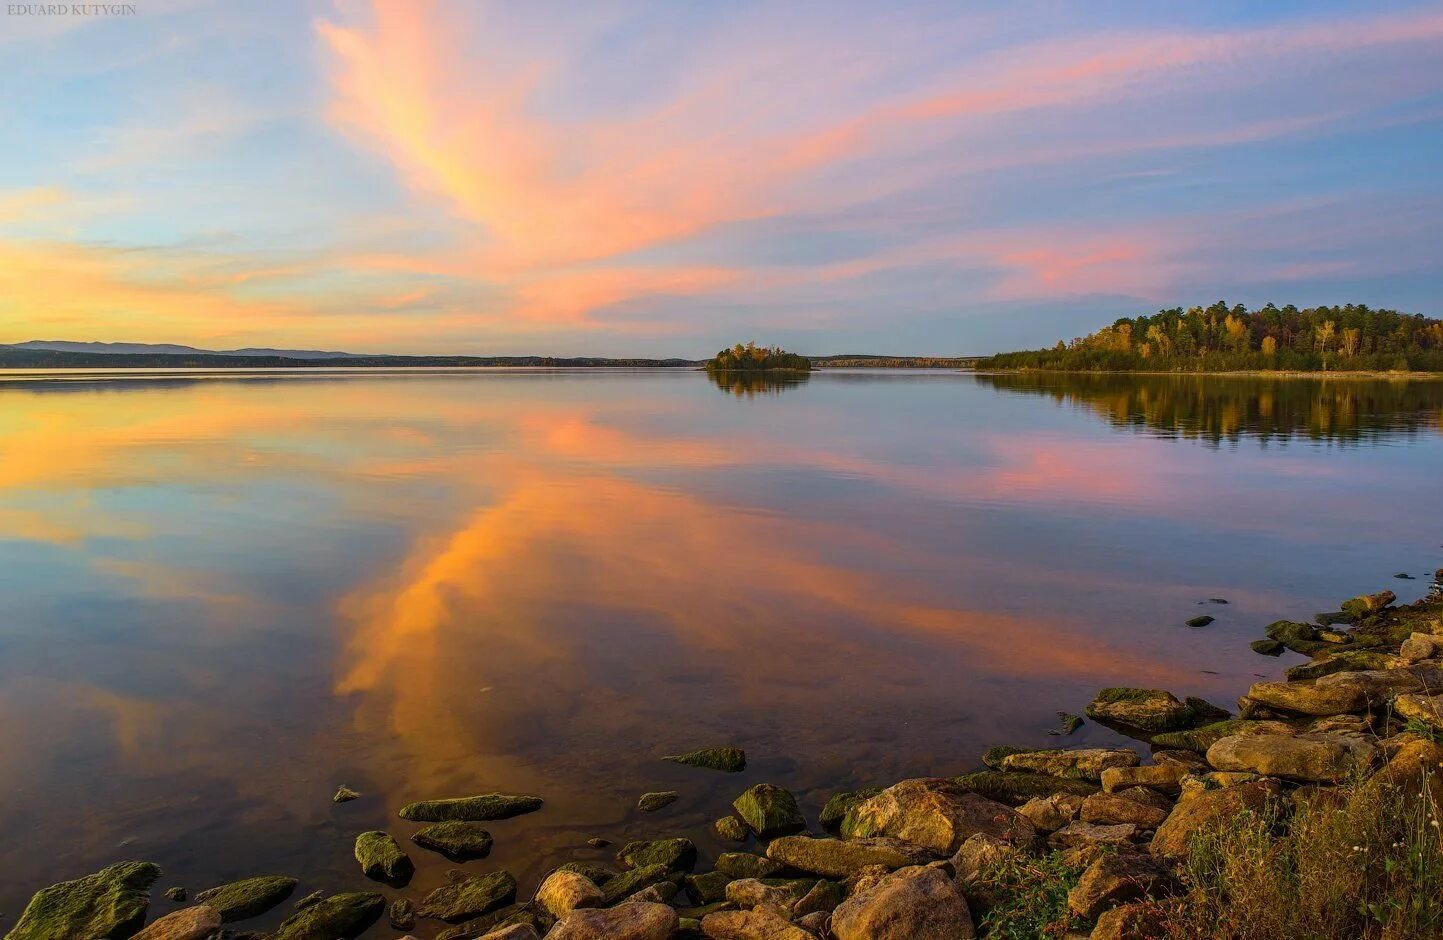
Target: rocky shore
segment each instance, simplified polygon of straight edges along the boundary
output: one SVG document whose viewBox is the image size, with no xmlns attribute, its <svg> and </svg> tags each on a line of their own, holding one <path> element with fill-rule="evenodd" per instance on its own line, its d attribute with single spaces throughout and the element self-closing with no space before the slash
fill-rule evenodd
<svg viewBox="0 0 1443 940">
<path fill-rule="evenodd" d="M 1277 621 L 1252 646 L 1259 654 L 1303 653 L 1310 661 L 1287 669 L 1285 681 L 1256 682 L 1232 709 L 1158 689 L 1103 688 L 1083 710 L 1086 717 L 1140 742 L 1139 748 L 990 748 L 980 769 L 957 777 L 904 779 L 889 787 L 837 793 L 814 822 L 805 818 L 788 789 L 763 782 L 741 791 L 713 828 L 737 848 L 705 861 L 687 837 L 661 838 L 618 846 L 613 866 L 571 861 L 549 873 L 531 898 L 517 898 L 517 880 L 504 870 L 452 869 L 449 883 L 420 897 L 361 890 L 290 900 L 299 882 L 286 875 L 262 875 L 198 892 L 189 904 L 146 922 L 161 869 L 147 862 L 124 862 L 36 893 L 6 940 L 245 940 L 322 940 L 404 934 L 459 940 L 660 940 L 697 936 L 725 940 L 955 940 L 959 938 L 1348 937 L 1443 937 L 1443 847 L 1438 840 L 1443 777 L 1443 601 L 1436 581 L 1428 599 L 1400 607 L 1391 591 L 1354 598 L 1312 623 Z M 485 822 L 545 810 L 540 797 L 514 794 L 482 794 L 411 802 L 398 815 L 425 825 L 409 837 L 414 849 L 381 830 L 356 834 L 357 877 L 404 889 L 414 869 L 410 851 L 434 851 L 461 865 L 486 857 L 493 843 Z M 712 747 L 667 758 L 705 774 L 743 770 L 746 756 L 735 747 Z M 291 902 L 290 915 L 269 933 L 252 932 L 243 923 Z M 639 809 L 660 811 L 675 795 L 646 793 Z M 1062 737 L 1083 720 L 1064 712 Z M 187 903 L 185 890 L 166 891 L 172 905 Z M 333 798 L 340 804 L 358 796 L 344 787 Z"/>
</svg>

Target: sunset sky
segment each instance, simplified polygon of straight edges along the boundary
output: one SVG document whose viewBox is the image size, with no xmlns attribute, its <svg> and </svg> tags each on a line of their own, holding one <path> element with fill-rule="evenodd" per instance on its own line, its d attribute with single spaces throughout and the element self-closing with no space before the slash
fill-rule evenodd
<svg viewBox="0 0 1443 940">
<path fill-rule="evenodd" d="M 1048 344 L 1121 317 L 1194 302 L 1363 303 L 1443 316 L 1443 4 L 1071 3 L 419 2 L 238 3 L 137 0 L 134 16 L 43 15 L 24 3 L 0 11 L 0 342 L 59 339 L 282 346 L 410 353 L 703 355 L 747 337 L 815 354 L 864 351 L 951 355 Z"/>
</svg>

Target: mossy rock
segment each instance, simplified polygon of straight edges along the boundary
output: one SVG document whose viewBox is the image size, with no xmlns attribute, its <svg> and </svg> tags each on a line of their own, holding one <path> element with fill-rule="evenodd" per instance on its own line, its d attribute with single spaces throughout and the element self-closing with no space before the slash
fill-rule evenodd
<svg viewBox="0 0 1443 940">
<path fill-rule="evenodd" d="M 712 871 L 698 875 L 689 875 L 684 880 L 685 887 L 690 898 L 698 905 L 705 905 L 724 901 L 726 886 L 735 879 L 721 871 Z"/>
<path fill-rule="evenodd" d="M 1396 600 L 1396 595 L 1390 590 L 1386 590 L 1373 594 L 1361 595 L 1344 602 L 1340 607 L 1342 612 L 1360 620 L 1364 618 L 1378 614 L 1393 604 Z"/>
<path fill-rule="evenodd" d="M 700 748 L 683 754 L 667 756 L 663 759 L 688 766 L 697 767 L 732 773 L 740 772 L 746 768 L 746 753 L 740 748 L 727 746 Z"/>
<path fill-rule="evenodd" d="M 460 821 L 449 821 L 424 826 L 411 836 L 412 841 L 423 848 L 438 852 L 453 860 L 465 860 L 482 858 L 488 855 L 493 845 L 492 835 L 476 823 Z"/>
<path fill-rule="evenodd" d="M 339 804 L 353 801 L 360 798 L 360 794 L 347 786 L 341 785 L 332 797 L 333 802 Z"/>
<path fill-rule="evenodd" d="M 1186 620 L 1185 625 L 1192 627 L 1205 627 L 1215 622 L 1215 618 L 1208 615 L 1199 615 Z"/>
<path fill-rule="evenodd" d="M 296 879 L 287 876 L 267 875 L 249 878 L 229 883 L 203 891 L 196 895 L 196 901 L 212 907 L 221 917 L 223 923 L 230 923 L 258 916 L 270 910 L 290 897 L 298 883 Z"/>
<path fill-rule="evenodd" d="M 1284 671 L 1288 681 L 1301 681 L 1319 678 L 1336 672 L 1351 671 L 1379 670 L 1395 668 L 1398 661 L 1397 657 L 1377 650 L 1359 649 L 1352 649 L 1319 658 L 1310 662 L 1290 667 Z"/>
<path fill-rule="evenodd" d="M 1021 805 L 1034 797 L 1045 797 L 1060 793 L 1086 796 L 1101 790 L 1097 783 L 1084 780 L 1056 777 L 1032 773 L 988 770 L 963 775 L 952 778 L 956 783 L 971 791 L 993 800 L 1015 806 Z"/>
<path fill-rule="evenodd" d="M 416 920 L 415 904 L 409 899 L 405 898 L 396 898 L 390 905 L 388 918 L 391 928 L 400 931 L 408 931 L 414 928 Z"/>
<path fill-rule="evenodd" d="M 610 906 L 652 885 L 668 880 L 671 871 L 664 865 L 655 864 L 638 867 L 612 877 L 602 887 L 605 905 Z"/>
<path fill-rule="evenodd" d="M 655 812 L 675 802 L 679 797 L 679 793 L 675 790 L 644 793 L 637 802 L 637 810 L 644 812 Z"/>
<path fill-rule="evenodd" d="M 442 931 L 436 936 L 436 940 L 474 940 L 494 931 L 517 925 L 529 925 L 536 929 L 538 933 L 544 933 L 550 922 L 531 903 L 514 903 Z"/>
<path fill-rule="evenodd" d="M 1057 714 L 1059 721 L 1059 728 L 1055 731 L 1049 731 L 1049 733 L 1061 736 L 1069 736 L 1076 732 L 1084 723 L 1083 717 L 1060 710 Z"/>
<path fill-rule="evenodd" d="M 1271 639 L 1262 639 L 1250 642 L 1250 648 L 1256 653 L 1269 656 L 1279 656 L 1287 647 L 1279 641 Z"/>
<path fill-rule="evenodd" d="M 716 820 L 713 824 L 713 830 L 719 837 L 736 842 L 742 842 L 747 839 L 749 831 L 744 823 L 732 815 L 727 815 Z"/>
<path fill-rule="evenodd" d="M 1151 733 L 1164 732 L 1188 726 L 1194 719 L 1191 709 L 1166 690 L 1119 687 L 1111 687 L 1100 690 L 1084 711 L 1089 718 L 1119 724 Z"/>
<path fill-rule="evenodd" d="M 368 831 L 357 836 L 354 847 L 355 857 L 367 877 L 395 885 L 405 884 L 414 872 L 414 865 L 392 836 L 382 831 Z"/>
<path fill-rule="evenodd" d="M 747 878 L 762 879 L 769 878 L 784 870 L 786 866 L 781 862 L 751 853 L 739 852 L 727 852 L 719 855 L 715 863 L 715 868 L 735 879 L 743 879 Z"/>
<path fill-rule="evenodd" d="M 841 824 L 847 813 L 854 807 L 883 792 L 883 787 L 868 787 L 855 790 L 836 793 L 830 797 L 820 814 L 819 822 L 824 828 L 835 831 Z"/>
<path fill-rule="evenodd" d="M 332 895 L 286 918 L 271 936 L 269 940 L 353 940 L 367 930 L 380 919 L 386 908 L 385 896 L 377 893 L 355 892 Z"/>
<path fill-rule="evenodd" d="M 604 886 L 611 878 L 615 877 L 617 873 L 599 864 L 582 861 L 571 861 L 558 866 L 557 870 L 567 871 L 582 875 L 598 886 Z"/>
<path fill-rule="evenodd" d="M 1280 643 L 1288 649 L 1301 654 L 1310 656 L 1316 653 L 1336 649 L 1335 645 L 1317 639 L 1317 627 L 1309 624 L 1280 620 L 1268 625 L 1265 629 L 1265 635 L 1269 639 Z"/>
<path fill-rule="evenodd" d="M 689 870 L 694 866 L 697 854 L 695 844 L 688 838 L 671 838 L 662 840 L 642 841 L 634 841 L 626 844 L 617 854 L 617 860 L 633 868 L 657 864 L 661 864 L 673 871 L 682 871 Z"/>
<path fill-rule="evenodd" d="M 456 923 L 474 918 L 510 903 L 515 899 L 517 883 L 514 877 L 504 869 L 481 875 L 464 875 L 451 883 L 436 889 L 426 896 L 418 910 L 418 915 Z"/>
<path fill-rule="evenodd" d="M 735 810 L 752 831 L 763 839 L 798 831 L 805 828 L 806 823 L 792 794 L 784 788 L 762 782 L 749 788 L 732 803 Z"/>
<path fill-rule="evenodd" d="M 1204 699 L 1190 696 L 1184 699 L 1185 704 L 1192 710 L 1195 719 L 1199 724 L 1203 724 L 1226 720 L 1233 717 L 1231 712 Z"/>
<path fill-rule="evenodd" d="M 6 936 L 6 940 L 45 940 L 131 937 L 143 925 L 149 905 L 149 890 L 162 874 L 160 867 L 148 862 L 120 862 L 80 879 L 54 885 L 37 892 L 30 901 L 14 927 Z"/>
<path fill-rule="evenodd" d="M 1007 757 L 1016 754 L 1024 753 L 1035 749 L 1010 745 L 993 745 L 985 750 L 982 757 L 982 763 L 987 767 L 993 769 L 1001 769 L 1003 760 Z"/>
<path fill-rule="evenodd" d="M 1160 734 L 1153 737 L 1152 744 L 1156 748 L 1174 748 L 1187 750 L 1202 754 L 1214 743 L 1222 738 L 1236 735 L 1288 733 L 1292 728 L 1279 722 L 1242 719 L 1231 719 L 1208 724 L 1198 728 Z"/>
<path fill-rule="evenodd" d="M 505 819 L 535 811 L 541 808 L 543 801 L 536 796 L 492 793 L 468 797 L 442 799 L 416 802 L 403 806 L 399 813 L 402 818 L 416 822 L 481 821 Z"/>
</svg>

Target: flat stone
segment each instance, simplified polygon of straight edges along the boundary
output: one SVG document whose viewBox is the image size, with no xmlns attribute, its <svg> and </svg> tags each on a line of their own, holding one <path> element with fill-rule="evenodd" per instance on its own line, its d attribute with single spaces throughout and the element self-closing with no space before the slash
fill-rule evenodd
<svg viewBox="0 0 1443 940">
<path fill-rule="evenodd" d="M 1225 737 L 1210 747 L 1207 755 L 1209 763 L 1221 771 L 1240 771 L 1304 781 L 1337 783 L 1368 769 L 1377 755 L 1377 748 L 1362 735 L 1347 733 L 1310 734 L 1295 735 L 1262 735 Z"/>
<path fill-rule="evenodd" d="M 421 801 L 403 806 L 399 812 L 401 818 L 418 822 L 471 821 L 483 821 L 503 819 L 535 811 L 541 808 L 543 801 L 534 796 L 492 793 L 466 797 Z"/>
<path fill-rule="evenodd" d="M 719 854 L 714 867 L 735 879 L 752 878 L 759 879 L 772 877 L 785 868 L 783 863 L 757 855 L 741 852 L 728 852 Z"/>
<path fill-rule="evenodd" d="M 637 809 L 643 812 L 654 812 L 674 803 L 679 797 L 679 793 L 675 791 L 646 792 L 638 799 Z"/>
<path fill-rule="evenodd" d="M 700 926 L 703 936 L 718 940 L 816 940 L 814 935 L 775 912 L 764 908 L 750 911 L 725 911 L 708 914 L 701 919 Z"/>
<path fill-rule="evenodd" d="M 540 936 L 535 927 L 530 924 L 513 924 L 489 932 L 483 935 L 479 940 L 540 940 Z"/>
<path fill-rule="evenodd" d="M 286 918 L 270 936 L 270 940 L 352 940 L 369 929 L 383 914 L 386 906 L 384 896 L 378 893 L 357 892 L 332 895 Z"/>
<path fill-rule="evenodd" d="M 546 936 L 548 940 L 669 940 L 678 927 L 678 913 L 669 905 L 644 902 L 631 902 L 607 909 L 577 909 L 562 917 Z"/>
<path fill-rule="evenodd" d="M 1361 688 L 1349 684 L 1318 685 L 1319 679 L 1296 682 L 1279 682 L 1273 681 L 1254 683 L 1246 694 L 1248 699 L 1273 708 L 1295 713 L 1311 715 L 1334 715 L 1362 711 L 1367 705 L 1367 700 Z"/>
<path fill-rule="evenodd" d="M 916 778 L 900 782 L 855 808 L 843 824 L 842 835 L 847 838 L 889 836 L 919 845 L 945 856 L 952 855 L 970 835 L 980 832 L 1008 841 L 1030 842 L 1036 835 L 1030 822 L 1010 808 L 971 791 L 951 780 L 940 778 Z"/>
<path fill-rule="evenodd" d="M 204 905 L 197 905 L 173 912 L 153 922 L 133 936 L 130 940 L 203 940 L 221 929 L 222 923 L 220 916 L 214 909 Z"/>
<path fill-rule="evenodd" d="M 1169 692 L 1162 690 L 1121 687 L 1111 687 L 1100 691 L 1084 712 L 1090 718 L 1112 722 L 1151 732 L 1165 732 L 1186 726 L 1194 720 L 1191 709 Z"/>
<path fill-rule="evenodd" d="M 1240 734 L 1284 734 L 1293 733 L 1294 729 L 1286 723 L 1272 720 L 1259 720 L 1239 718 L 1212 723 L 1198 728 L 1156 735 L 1152 741 L 1154 747 L 1188 750 L 1201 754 L 1205 752 L 1212 744 L 1224 737 Z"/>
<path fill-rule="evenodd" d="M 617 860 L 631 867 L 639 867 L 658 864 L 663 865 L 673 871 L 691 870 L 696 860 L 696 847 L 689 838 L 672 838 L 670 839 L 628 842 L 617 854 Z"/>
<path fill-rule="evenodd" d="M 792 794 L 786 789 L 769 784 L 761 783 L 748 788 L 732 804 L 737 813 L 753 832 L 763 839 L 802 830 L 806 824 Z"/>
<path fill-rule="evenodd" d="M 1068 896 L 1068 908 L 1075 915 L 1086 920 L 1093 920 L 1108 908 L 1118 904 L 1175 890 L 1178 884 L 1170 869 L 1148 856 L 1130 851 L 1100 857 L 1089 866 Z"/>
<path fill-rule="evenodd" d="M 1101 778 L 1103 790 L 1108 793 L 1134 787 L 1145 787 L 1165 793 L 1179 793 L 1181 779 L 1192 770 L 1181 764 L 1170 764 L 1164 763 L 1155 765 L 1109 768 L 1103 772 Z"/>
<path fill-rule="evenodd" d="M 1136 835 L 1138 826 L 1128 823 L 1098 825 L 1081 821 L 1074 821 L 1049 836 L 1048 840 L 1051 845 L 1062 847 L 1073 847 L 1083 845 L 1125 845 Z"/>
<path fill-rule="evenodd" d="M 411 836 L 411 841 L 424 848 L 438 852 L 453 860 L 466 860 L 486 857 L 492 848 L 493 840 L 490 832 L 475 823 L 460 821 L 447 821 L 424 826 Z"/>
<path fill-rule="evenodd" d="M 1002 760 L 1002 770 L 1007 771 L 1036 773 L 1052 776 L 1098 782 L 1103 771 L 1109 768 L 1135 766 L 1140 762 L 1139 754 L 1129 749 L 1090 748 L 1086 749 L 1057 749 L 1026 752 L 1009 755 Z"/>
<path fill-rule="evenodd" d="M 223 922 L 229 923 L 259 916 L 285 901 L 293 892 L 298 883 L 296 879 L 285 876 L 268 875 L 254 877 L 232 882 L 203 891 L 196 895 L 196 900 L 213 908 L 220 914 Z"/>
<path fill-rule="evenodd" d="M 1113 793 L 1099 793 L 1086 798 L 1082 806 L 1081 817 L 1084 822 L 1103 825 L 1128 823 L 1145 830 L 1154 829 L 1166 819 L 1169 811 Z"/>
<path fill-rule="evenodd" d="M 129 937 L 143 924 L 149 904 L 149 890 L 162 873 L 158 866 L 147 862 L 119 862 L 78 880 L 57 884 L 36 892 L 5 940 L 50 940 L 54 938 Z"/>
<path fill-rule="evenodd" d="M 847 878 L 868 865 L 879 865 L 890 870 L 922 864 L 935 859 L 937 855 L 924 847 L 898 839 L 886 837 L 869 837 L 850 840 L 822 839 L 799 835 L 774 839 L 767 847 L 767 857 L 802 871 L 832 878 Z"/>
<path fill-rule="evenodd" d="M 975 933 L 966 899 L 953 880 L 938 868 L 912 867 L 898 870 L 857 891 L 833 911 L 831 923 L 832 936 L 838 940 L 971 940 Z"/>
<path fill-rule="evenodd" d="M 466 875 L 429 893 L 422 902 L 417 912 L 419 916 L 455 923 L 481 915 L 509 903 L 514 899 L 517 885 L 513 876 L 507 871 L 499 870 L 481 875 Z"/>
<path fill-rule="evenodd" d="M 638 867 L 610 878 L 602 887 L 607 905 L 614 904 L 635 894 L 654 884 L 667 880 L 671 873 L 667 866 L 658 864 Z"/>
<path fill-rule="evenodd" d="M 1057 777 L 1027 772 L 1009 772 L 989 770 L 965 774 L 951 779 L 963 788 L 1000 802 L 1013 805 L 1021 805 L 1031 798 L 1062 793 L 1085 796 L 1100 789 L 1097 783 L 1083 780 Z"/>
<path fill-rule="evenodd" d="M 557 919 L 576 909 L 602 906 L 605 899 L 603 891 L 587 878 L 573 871 L 557 870 L 548 875 L 537 891 L 534 902 Z"/>
<path fill-rule="evenodd" d="M 740 748 L 728 746 L 720 746 L 697 749 L 683 754 L 668 756 L 664 759 L 684 765 L 732 773 L 743 771 L 746 766 L 745 752 Z"/>
</svg>

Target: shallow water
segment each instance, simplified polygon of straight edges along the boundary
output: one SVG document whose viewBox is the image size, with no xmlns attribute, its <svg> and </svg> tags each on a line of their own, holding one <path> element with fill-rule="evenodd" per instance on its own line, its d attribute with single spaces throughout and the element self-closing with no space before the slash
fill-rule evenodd
<svg viewBox="0 0 1443 940">
<path fill-rule="evenodd" d="M 725 848 L 706 827 L 747 784 L 766 780 L 793 788 L 811 818 L 834 789 L 970 770 L 989 743 L 1058 744 L 1046 731 L 1104 684 L 1148 684 L 1229 703 L 1258 675 L 1273 676 L 1292 661 L 1254 656 L 1246 645 L 1277 617 L 1308 618 L 1353 594 L 1388 587 L 1412 601 L 1443 561 L 1439 468 L 1443 466 L 1443 382 L 984 376 L 942 372 L 836 372 L 770 389 L 689 372 L 489 371 L 485 373 L 0 377 L 0 928 L 13 922 L 33 890 L 125 858 L 152 859 L 192 892 L 230 878 L 275 871 L 301 877 L 299 891 L 366 886 L 350 853 L 355 833 L 384 827 L 402 839 L 417 827 L 394 816 L 404 801 L 500 790 L 544 796 L 542 812 L 490 824 L 496 850 L 467 869 L 510 868 L 528 891 L 545 870 L 569 858 L 606 859 L 584 841 L 690 834 L 708 857 Z M 736 776 L 676 766 L 659 756 L 715 742 L 745 746 L 750 767 Z M 443 882 L 448 861 L 412 847 L 419 869 L 410 896 Z M 652 816 L 632 809 L 642 791 L 677 788 L 680 801 Z M 1119 740 L 1090 722 L 1066 744 Z M 337 807 L 329 796 L 343 782 L 365 797 Z M 1218 618 L 1206 629 L 1182 625 L 1200 612 Z"/>
</svg>

